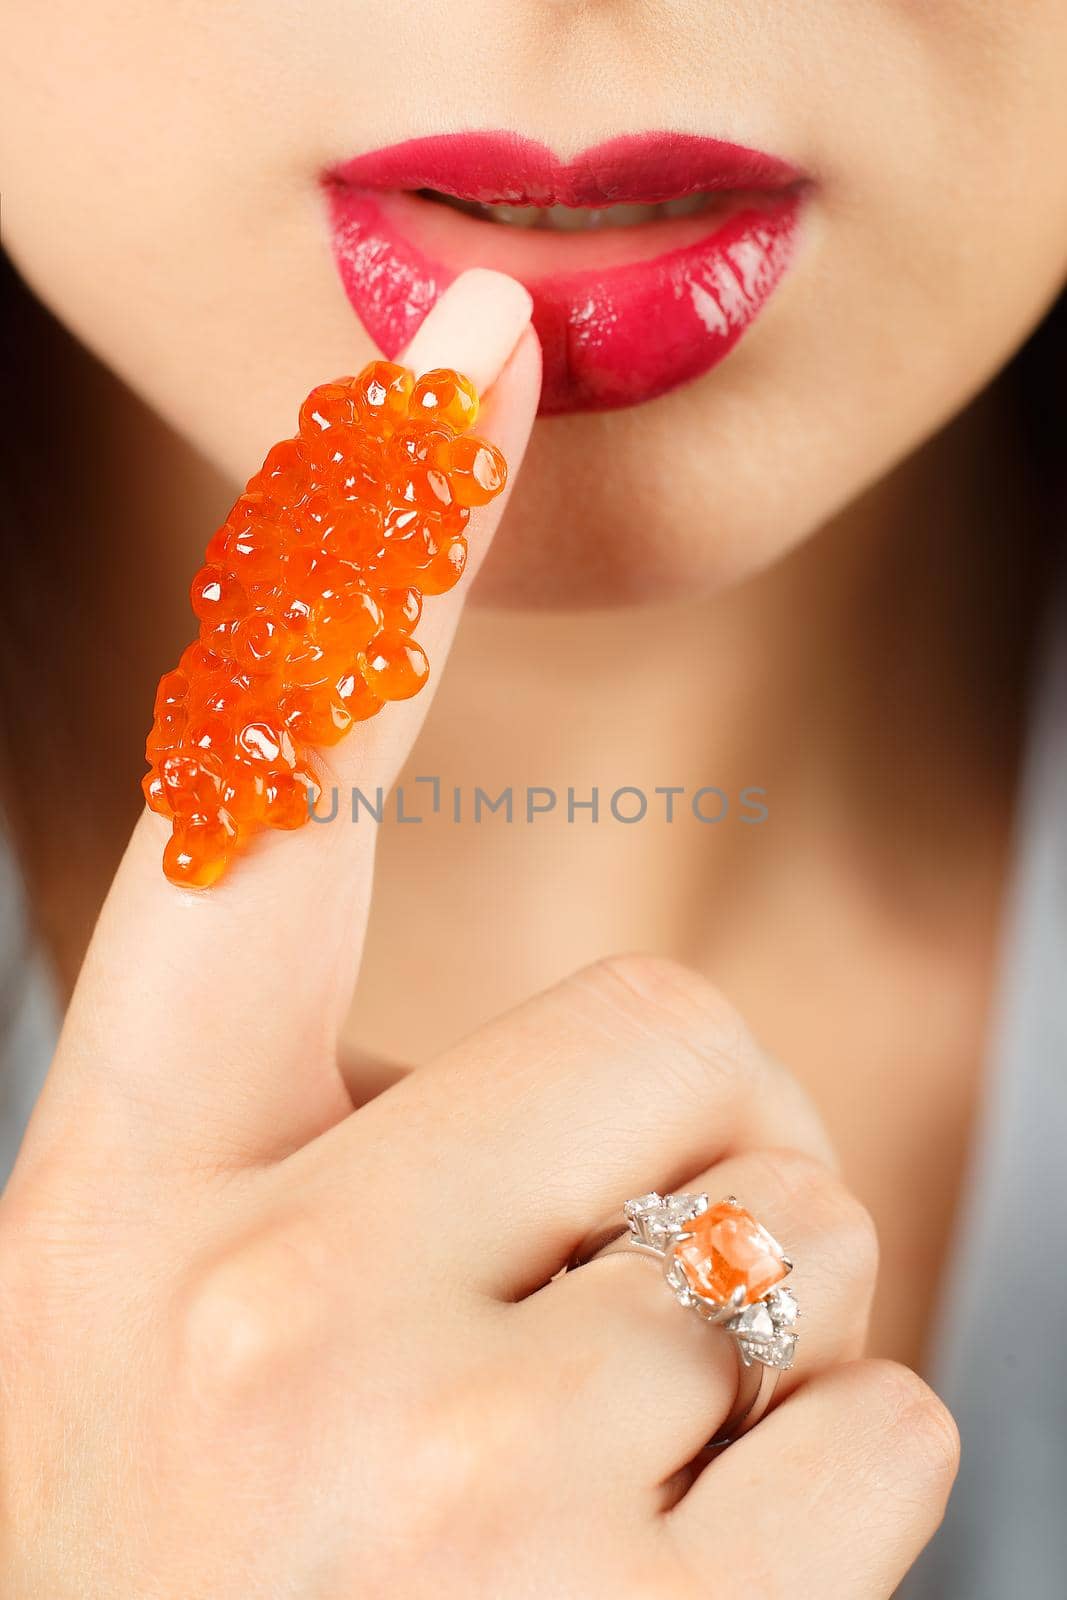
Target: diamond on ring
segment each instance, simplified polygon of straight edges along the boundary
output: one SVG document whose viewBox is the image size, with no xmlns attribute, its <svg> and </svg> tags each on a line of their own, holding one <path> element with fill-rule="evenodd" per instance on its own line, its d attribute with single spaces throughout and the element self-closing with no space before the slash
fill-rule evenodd
<svg viewBox="0 0 1067 1600">
<path fill-rule="evenodd" d="M 742 1362 L 784 1370 L 793 1364 L 798 1336 L 793 1329 L 800 1311 L 792 1292 L 779 1286 L 794 1265 L 773 1236 L 733 1197 L 713 1205 L 707 1195 L 662 1195 L 651 1193 L 626 1203 L 625 1214 L 631 1243 L 663 1257 L 666 1280 L 680 1304 L 732 1333 Z"/>
</svg>

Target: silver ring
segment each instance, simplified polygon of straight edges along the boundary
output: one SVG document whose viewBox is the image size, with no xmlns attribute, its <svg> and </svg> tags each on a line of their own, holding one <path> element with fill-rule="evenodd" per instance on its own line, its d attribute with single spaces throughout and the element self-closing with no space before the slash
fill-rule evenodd
<svg viewBox="0 0 1067 1600">
<path fill-rule="evenodd" d="M 717 1451 L 755 1426 L 768 1409 L 782 1372 L 793 1365 L 798 1338 L 795 1327 L 800 1311 L 793 1293 L 779 1286 L 795 1265 L 770 1233 L 732 1196 L 713 1205 L 707 1194 L 660 1195 L 653 1192 L 625 1203 L 625 1228 L 588 1241 L 572 1265 L 577 1266 L 610 1253 L 642 1254 L 658 1260 L 667 1284 L 682 1307 L 730 1334 L 738 1360 L 738 1389 L 731 1411 L 706 1448 Z"/>
</svg>

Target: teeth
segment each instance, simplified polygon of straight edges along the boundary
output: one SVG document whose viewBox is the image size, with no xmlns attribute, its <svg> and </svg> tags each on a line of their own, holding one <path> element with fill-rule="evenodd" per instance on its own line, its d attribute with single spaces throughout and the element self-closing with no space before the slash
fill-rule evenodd
<svg viewBox="0 0 1067 1600">
<path fill-rule="evenodd" d="M 478 218 L 517 228 L 569 232 L 595 231 L 609 228 L 632 227 L 656 221 L 693 215 L 708 208 L 715 196 L 705 193 L 697 193 L 655 204 L 618 204 L 595 208 L 555 205 L 548 207 L 522 206 L 507 204 L 485 204 L 461 199 L 424 189 L 423 196 Z"/>
<path fill-rule="evenodd" d="M 663 203 L 660 209 L 665 217 L 682 217 L 692 215 L 707 209 L 713 200 L 722 197 L 701 193 L 697 193 L 668 201 Z"/>
</svg>

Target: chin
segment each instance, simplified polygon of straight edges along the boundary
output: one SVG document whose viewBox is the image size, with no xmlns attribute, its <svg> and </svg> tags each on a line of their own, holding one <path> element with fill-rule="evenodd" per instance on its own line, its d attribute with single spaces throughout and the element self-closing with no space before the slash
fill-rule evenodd
<svg viewBox="0 0 1067 1600">
<path fill-rule="evenodd" d="M 731 463 L 706 448 L 707 432 L 678 432 L 679 401 L 674 396 L 647 407 L 601 417 L 539 420 L 495 540 L 471 590 L 471 604 L 511 609 L 584 610 L 707 601 L 740 584 L 783 557 L 819 525 L 821 510 L 811 506 L 809 516 L 769 485 L 760 463 L 735 457 Z"/>
</svg>

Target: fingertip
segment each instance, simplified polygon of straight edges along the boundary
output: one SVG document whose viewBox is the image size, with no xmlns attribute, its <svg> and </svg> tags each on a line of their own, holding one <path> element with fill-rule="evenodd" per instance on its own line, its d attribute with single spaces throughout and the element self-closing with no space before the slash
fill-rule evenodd
<svg viewBox="0 0 1067 1600">
<path fill-rule="evenodd" d="M 439 366 L 450 366 L 462 371 L 481 393 L 488 389 L 500 374 L 530 326 L 533 304 L 530 294 L 521 283 L 506 274 L 477 266 L 458 275 L 435 303 L 400 359 L 418 374 Z"/>
<path fill-rule="evenodd" d="M 511 486 L 521 464 L 536 414 L 542 383 L 542 358 L 540 344 L 532 325 L 526 324 L 486 398 L 485 407 L 475 431 L 487 433 L 503 452 L 509 467 L 509 481 L 503 495 L 489 508 L 491 520 L 495 523 L 503 512 Z"/>
</svg>

